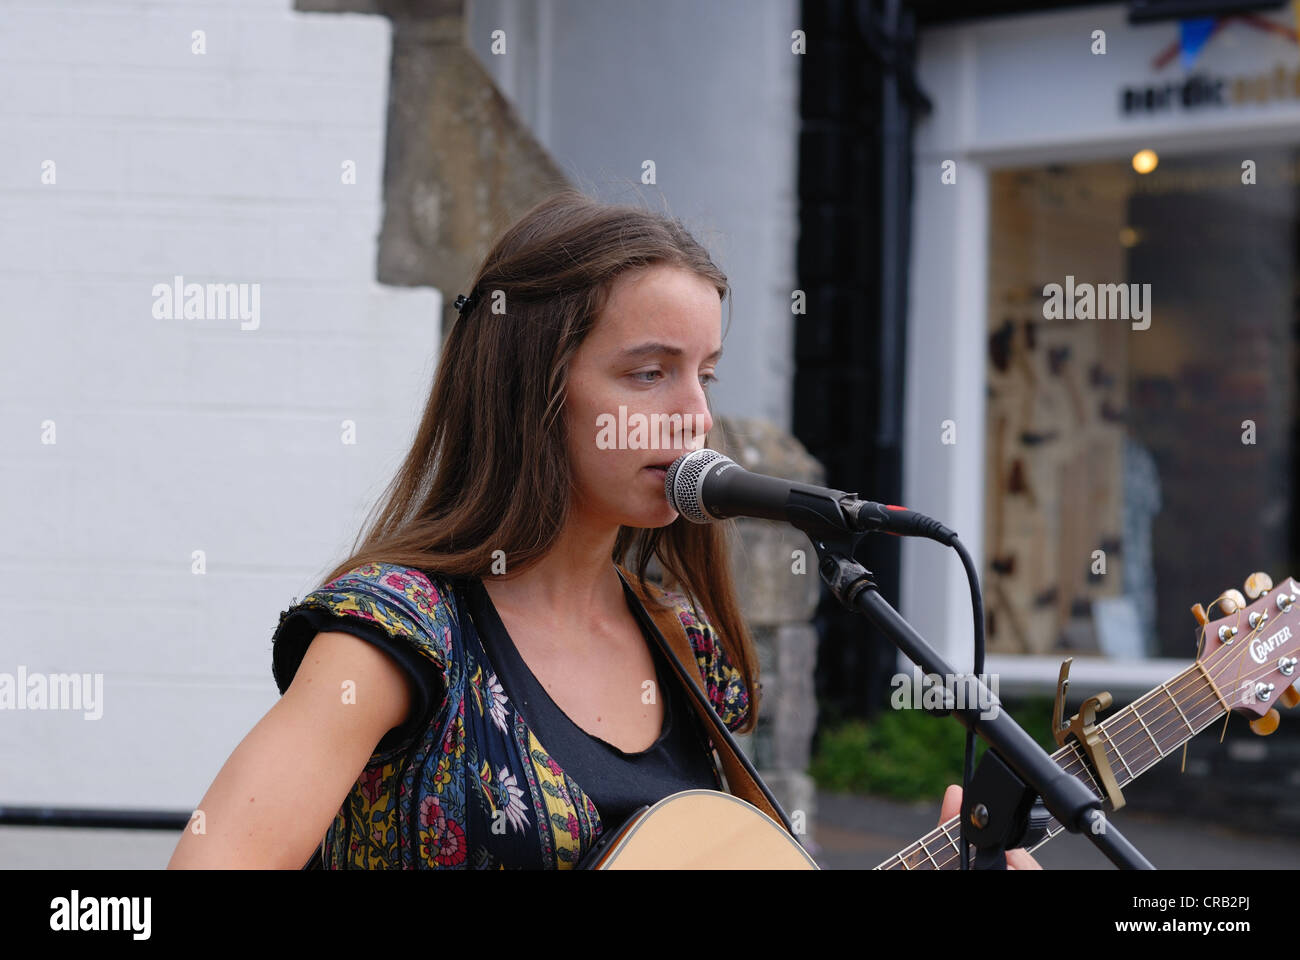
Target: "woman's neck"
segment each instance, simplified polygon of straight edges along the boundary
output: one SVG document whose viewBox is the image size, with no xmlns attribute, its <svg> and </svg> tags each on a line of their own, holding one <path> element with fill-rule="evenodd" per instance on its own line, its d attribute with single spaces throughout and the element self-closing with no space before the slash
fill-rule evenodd
<svg viewBox="0 0 1300 960">
<path fill-rule="evenodd" d="M 483 582 L 495 606 L 546 623 L 577 622 L 608 624 L 620 619 L 627 613 L 622 584 L 612 558 L 618 528 L 584 528 L 569 524 L 546 555 L 525 570 L 516 574 L 510 573 L 508 556 L 506 574 L 497 577 L 485 576 Z"/>
</svg>

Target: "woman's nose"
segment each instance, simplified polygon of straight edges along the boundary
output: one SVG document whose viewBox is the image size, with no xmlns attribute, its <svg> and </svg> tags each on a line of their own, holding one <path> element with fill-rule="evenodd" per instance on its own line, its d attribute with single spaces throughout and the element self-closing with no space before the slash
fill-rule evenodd
<svg viewBox="0 0 1300 960">
<path fill-rule="evenodd" d="M 696 390 L 693 401 L 690 405 L 688 416 L 691 427 L 691 434 L 687 437 L 685 446 L 688 451 L 700 449 L 705 446 L 705 436 L 712 429 L 713 421 L 706 393 L 702 385 Z"/>
</svg>

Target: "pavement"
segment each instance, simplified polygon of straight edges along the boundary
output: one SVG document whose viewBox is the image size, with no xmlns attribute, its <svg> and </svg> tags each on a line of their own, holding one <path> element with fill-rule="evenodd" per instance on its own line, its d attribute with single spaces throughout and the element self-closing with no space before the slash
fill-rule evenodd
<svg viewBox="0 0 1300 960">
<path fill-rule="evenodd" d="M 1300 864 L 1300 837 L 1242 832 L 1203 822 L 1122 810 L 1108 815 L 1110 821 L 1156 868 L 1210 870 L 1235 869 L 1296 869 Z M 859 795 L 818 792 L 811 854 L 824 869 L 872 869 L 933 829 L 938 823 L 939 797 L 931 803 L 911 804 Z M 1085 837 L 1065 832 L 1041 845 L 1032 855 L 1046 869 L 1115 869 L 1114 865 Z"/>
<path fill-rule="evenodd" d="M 1205 823 L 1120 810 L 1110 820 L 1158 868 L 1197 869 L 1295 869 L 1300 863 L 1300 838 L 1271 834 L 1245 833 Z M 824 869 L 871 869 L 935 828 L 938 818 L 938 796 L 933 803 L 911 804 L 877 798 L 819 792 L 810 852 Z M 160 831 L 23 827 L 0 827 L 0 869 L 164 869 L 176 844 L 178 834 Z M 1085 837 L 1062 833 L 1039 848 L 1033 856 L 1047 869 L 1115 869 Z"/>
</svg>

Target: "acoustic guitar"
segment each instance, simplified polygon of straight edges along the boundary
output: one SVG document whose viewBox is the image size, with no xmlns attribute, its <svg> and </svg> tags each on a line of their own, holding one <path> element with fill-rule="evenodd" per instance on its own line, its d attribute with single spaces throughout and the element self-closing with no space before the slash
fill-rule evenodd
<svg viewBox="0 0 1300 960">
<path fill-rule="evenodd" d="M 1280 717 L 1273 703 L 1294 707 L 1300 700 L 1294 684 L 1300 631 L 1292 626 L 1300 584 L 1292 577 L 1276 591 L 1267 575 L 1255 573 L 1244 584 L 1251 603 L 1238 590 L 1227 590 L 1214 601 L 1224 616 L 1211 621 L 1199 603 L 1191 609 L 1203 629 L 1201 652 L 1191 666 L 1102 722 L 1094 722 L 1093 712 L 1111 705 L 1108 693 L 1090 697 L 1066 727 L 1056 720 L 1056 739 L 1063 745 L 1051 757 L 1066 772 L 1081 780 L 1112 810 L 1123 807 L 1122 788 L 1233 711 L 1252 716 L 1251 729 L 1262 736 L 1275 731 Z M 814 860 L 785 827 L 742 799 L 716 790 L 689 790 L 673 794 L 636 812 L 624 825 L 605 835 L 577 865 L 578 869 L 820 869 Z M 953 817 L 874 868 L 878 870 L 958 869 L 960 860 L 959 817 Z M 1053 817 L 1043 838 L 1029 848 L 1031 852 L 1066 829 Z"/>
</svg>

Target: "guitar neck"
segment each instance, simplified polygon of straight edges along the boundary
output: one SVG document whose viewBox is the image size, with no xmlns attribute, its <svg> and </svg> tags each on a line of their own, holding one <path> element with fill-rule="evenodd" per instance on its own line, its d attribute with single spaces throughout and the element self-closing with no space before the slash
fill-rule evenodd
<svg viewBox="0 0 1300 960">
<path fill-rule="evenodd" d="M 1157 687 L 1098 725 L 1103 745 L 1117 784 L 1123 788 L 1226 714 L 1230 708 L 1223 694 L 1199 661 L 1180 674 Z M 953 817 L 873 869 L 917 870 L 956 869 L 960 866 L 960 817 Z M 1106 793 L 1096 781 L 1079 744 L 1073 739 L 1050 756 L 1064 771 L 1078 778 L 1105 802 Z M 1052 817 L 1045 837 L 1031 849 L 1035 849 L 1067 828 Z"/>
</svg>

